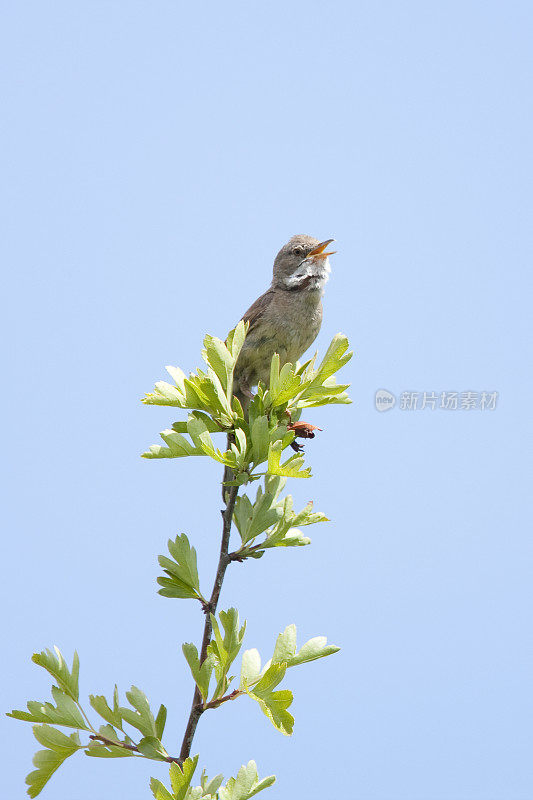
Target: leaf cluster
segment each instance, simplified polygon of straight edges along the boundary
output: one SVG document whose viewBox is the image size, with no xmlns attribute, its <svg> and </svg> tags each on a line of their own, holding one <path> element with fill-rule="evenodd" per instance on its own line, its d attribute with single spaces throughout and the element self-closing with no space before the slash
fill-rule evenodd
<svg viewBox="0 0 533 800">
<path fill-rule="evenodd" d="M 223 787 L 222 784 L 224 779 L 222 775 L 218 775 L 210 780 L 203 771 L 200 785 L 195 787 L 190 786 L 198 760 L 198 756 L 186 759 L 181 768 L 179 764 L 172 764 L 170 768 L 170 791 L 159 780 L 152 778 L 150 785 L 155 800 L 248 800 L 261 791 L 271 786 L 275 781 L 275 776 L 270 776 L 261 780 L 259 778 L 255 761 L 251 760 L 240 768 L 236 777 L 230 777 Z"/>
<path fill-rule="evenodd" d="M 279 500 L 279 496 L 286 483 L 286 479 L 276 475 L 266 475 L 264 481 L 264 489 L 260 486 L 257 491 L 255 501 L 251 502 L 246 494 L 236 498 L 234 518 L 241 540 L 241 547 L 232 555 L 236 558 L 261 557 L 267 548 L 301 546 L 309 545 L 311 540 L 298 529 L 319 522 L 329 521 L 323 513 L 313 511 L 313 503 L 309 502 L 301 511 L 295 512 L 293 508 L 293 500 L 291 495 L 287 495 L 283 500 Z M 256 543 L 257 538 L 264 534 L 264 538 Z"/>
<path fill-rule="evenodd" d="M 260 385 L 245 414 L 233 391 L 233 373 L 246 336 L 247 324 L 241 321 L 224 341 L 207 334 L 202 355 L 207 367 L 187 376 L 178 367 L 166 367 L 175 384 L 160 381 L 142 402 L 188 410 L 187 420 L 177 421 L 160 435 L 165 445 L 153 445 L 143 456 L 152 459 L 207 456 L 232 471 L 226 485 L 238 486 L 262 479 L 253 501 L 245 494 L 235 497 L 232 519 L 240 536 L 240 547 L 233 553 L 224 552 L 226 563 L 261 557 L 271 548 L 309 545 L 310 539 L 299 529 L 328 519 L 309 504 L 295 512 L 291 495 L 280 498 L 288 477 L 307 478 L 311 473 L 299 451 L 284 459 L 283 453 L 296 436 L 287 423 L 297 421 L 303 408 L 350 402 L 344 385 L 337 384 L 334 375 L 351 357 L 345 335 L 335 336 L 319 366 L 315 367 L 316 356 L 304 364 L 281 364 L 277 354 L 272 358 L 269 385 Z M 75 651 L 71 669 L 57 647 L 34 654 L 32 661 L 52 675 L 51 702 L 28 701 L 26 710 L 13 710 L 8 716 L 32 723 L 34 735 L 42 747 L 33 759 L 35 769 L 27 776 L 28 795 L 36 797 L 61 763 L 80 750 L 92 758 L 142 758 L 170 763 L 170 789 L 154 777 L 149 785 L 156 800 L 246 800 L 274 783 L 274 775 L 260 780 L 255 762 L 250 761 L 225 783 L 222 774 L 211 779 L 203 772 L 198 786 L 191 786 L 199 756 L 182 760 L 170 755 L 162 743 L 168 710 L 162 704 L 155 714 L 144 692 L 132 685 L 123 705 L 116 685 L 110 701 L 103 695 L 89 695 L 90 708 L 100 717 L 94 725 L 79 700 L 79 658 Z M 193 643 L 184 643 L 182 649 L 202 701 L 195 708 L 199 714 L 242 696 L 250 696 L 279 732 L 290 736 L 295 721 L 288 709 L 294 700 L 291 690 L 279 687 L 289 668 L 333 654 L 339 650 L 323 637 L 314 637 L 297 650 L 295 625 L 289 625 L 277 638 L 272 656 L 263 666 L 257 649 L 242 650 L 247 623 L 241 625 L 237 608 L 208 615 L 205 639 L 212 633 L 204 660 Z M 184 532 L 168 542 L 168 554 L 158 557 L 164 575 L 158 577 L 159 593 L 165 597 L 198 600 L 206 613 L 215 611 L 216 601 L 210 604 L 201 592 L 196 553 Z M 230 690 L 236 678 L 233 666 L 242 651 L 238 688 Z M 217 447 L 215 436 L 226 437 L 225 448 Z M 62 727 L 75 730 L 64 734 Z"/>
<path fill-rule="evenodd" d="M 286 735 L 291 735 L 295 718 L 287 711 L 293 700 L 292 692 L 286 689 L 275 690 L 283 679 L 288 668 L 331 655 L 340 649 L 334 645 L 327 645 L 327 639 L 321 636 L 311 639 L 297 651 L 295 624 L 290 625 L 278 636 L 272 656 L 261 669 L 261 656 L 255 648 L 245 651 L 242 657 L 239 687 L 230 694 L 226 694 L 235 677 L 228 674 L 242 647 L 246 624 L 240 626 L 238 611 L 232 607 L 227 612 L 221 611 L 219 616 L 223 634 L 216 618 L 212 616 L 214 638 L 209 644 L 207 657 L 201 664 L 195 644 L 187 643 L 182 646 L 184 654 L 203 701 L 203 710 L 214 708 L 245 693 L 258 703 L 260 708 L 278 730 Z M 213 672 L 217 681 L 213 693 L 209 696 L 210 685 Z"/>
<path fill-rule="evenodd" d="M 32 661 L 50 673 L 57 685 L 53 685 L 51 691 L 53 702 L 27 701 L 27 711 L 13 710 L 7 716 L 34 723 L 33 731 L 36 738 L 45 748 L 37 753 L 34 759 L 35 770 L 26 777 L 29 797 L 36 797 L 55 771 L 66 758 L 79 750 L 83 750 L 87 756 L 108 758 L 127 757 L 143 757 L 155 760 L 169 761 L 169 756 L 161 742 L 164 731 L 167 713 L 165 706 L 161 705 L 157 714 L 153 714 L 145 694 L 134 685 L 125 695 L 131 707 L 120 705 L 118 689 L 115 685 L 111 707 L 103 695 L 89 695 L 90 705 L 105 722 L 97 727 L 91 723 L 79 700 L 79 658 L 75 651 L 71 670 L 58 648 L 54 647 L 53 651 L 48 649 L 33 655 Z M 135 742 L 124 725 L 130 726 L 141 734 Z M 68 736 L 54 726 L 75 728 L 76 732 Z M 89 732 L 89 740 L 81 743 L 78 731 Z"/>
<path fill-rule="evenodd" d="M 246 333 L 246 324 L 241 321 L 224 342 L 210 335 L 206 336 L 202 353 L 208 369 L 188 376 L 176 367 L 166 367 L 175 383 L 158 382 L 153 393 L 147 394 L 143 400 L 146 404 L 167 405 L 190 410 L 187 420 L 175 422 L 172 427 L 161 432 L 164 445 L 153 445 L 142 455 L 146 458 L 176 458 L 190 456 L 207 456 L 233 470 L 235 474 L 229 485 L 243 485 L 266 474 L 307 479 L 311 473 L 309 468 L 303 468 L 304 456 L 297 452 L 282 462 L 282 452 L 293 442 L 295 434 L 287 426 L 289 421 L 298 419 L 303 408 L 350 402 L 346 392 L 347 385 L 338 385 L 333 375 L 351 359 L 346 336 L 339 334 L 335 336 L 319 366 L 314 368 L 316 357 L 302 365 L 288 363 L 281 365 L 279 355 L 275 354 L 272 360 L 269 387 L 261 384 L 245 415 L 237 398 L 233 396 L 233 373 Z M 211 438 L 218 433 L 231 433 L 228 448 L 222 451 Z M 257 469 L 266 462 L 266 471 Z"/>
</svg>

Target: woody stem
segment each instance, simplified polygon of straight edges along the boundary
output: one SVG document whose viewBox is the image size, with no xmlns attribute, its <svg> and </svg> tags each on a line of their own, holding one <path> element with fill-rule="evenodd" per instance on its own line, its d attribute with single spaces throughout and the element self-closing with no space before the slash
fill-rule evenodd
<svg viewBox="0 0 533 800">
<path fill-rule="evenodd" d="M 205 623 L 199 660 L 201 665 L 205 660 L 207 655 L 207 648 L 211 639 L 212 632 L 211 613 L 215 615 L 226 570 L 230 560 L 228 552 L 233 513 L 238 492 L 238 486 L 229 486 L 225 491 L 225 508 L 221 511 L 223 523 L 219 560 L 210 600 L 205 609 Z M 200 716 L 207 709 L 203 706 L 202 697 L 199 689 L 196 685 L 193 697 L 191 709 L 183 739 L 179 758 L 182 763 L 189 757 L 193 740 Z M 230 480 L 233 474 L 225 468 L 224 480 Z"/>
</svg>

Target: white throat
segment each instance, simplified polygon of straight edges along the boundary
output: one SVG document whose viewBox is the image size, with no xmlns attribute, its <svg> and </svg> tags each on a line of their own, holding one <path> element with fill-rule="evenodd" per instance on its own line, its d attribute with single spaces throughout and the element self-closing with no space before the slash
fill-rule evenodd
<svg viewBox="0 0 533 800">
<path fill-rule="evenodd" d="M 284 282 L 287 289 L 295 289 L 302 285 L 309 290 L 323 290 L 327 281 L 328 281 L 331 269 L 328 257 L 317 259 L 312 257 L 303 261 L 292 275 L 285 277 Z"/>
</svg>

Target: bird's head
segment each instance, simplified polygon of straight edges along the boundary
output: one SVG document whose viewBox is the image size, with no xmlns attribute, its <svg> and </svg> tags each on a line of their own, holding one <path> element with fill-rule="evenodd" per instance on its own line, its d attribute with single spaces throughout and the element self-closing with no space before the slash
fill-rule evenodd
<svg viewBox="0 0 533 800">
<path fill-rule="evenodd" d="M 319 290 L 323 288 L 329 276 L 330 268 L 328 256 L 336 251 L 328 251 L 328 245 L 335 240 L 331 239 L 321 242 L 313 237 L 301 234 L 294 236 L 281 248 L 274 261 L 272 286 L 292 290 Z"/>
</svg>

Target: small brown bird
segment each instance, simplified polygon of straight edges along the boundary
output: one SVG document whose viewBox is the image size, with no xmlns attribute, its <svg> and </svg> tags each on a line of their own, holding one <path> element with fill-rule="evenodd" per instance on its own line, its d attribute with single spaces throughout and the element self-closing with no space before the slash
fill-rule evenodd
<svg viewBox="0 0 533 800">
<path fill-rule="evenodd" d="M 245 407 L 252 396 L 251 389 L 260 380 L 269 385 L 271 359 L 275 352 L 279 354 L 281 364 L 297 361 L 317 337 L 322 321 L 322 298 L 330 270 L 328 256 L 334 252 L 326 249 L 333 239 L 320 242 L 309 235 L 295 235 L 281 248 L 274 261 L 272 282 L 270 288 L 253 303 L 241 319 L 249 322 L 248 333 L 236 365 L 234 375 L 234 393 Z"/>
</svg>

